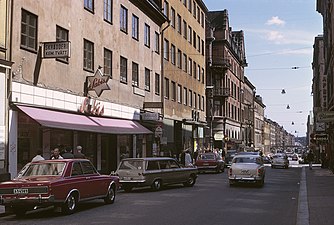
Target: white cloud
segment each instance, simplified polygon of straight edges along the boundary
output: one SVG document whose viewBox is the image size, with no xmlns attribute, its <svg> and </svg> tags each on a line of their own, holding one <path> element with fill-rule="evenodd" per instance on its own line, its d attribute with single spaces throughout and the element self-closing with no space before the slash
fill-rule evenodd
<svg viewBox="0 0 334 225">
<path fill-rule="evenodd" d="M 280 19 L 278 16 L 274 16 L 265 23 L 268 25 L 276 25 L 281 26 L 285 25 L 285 21 Z"/>
<path fill-rule="evenodd" d="M 278 31 L 268 31 L 266 34 L 266 39 L 270 41 L 272 41 L 276 43 L 280 43 L 284 41 L 284 37 L 282 33 Z"/>
</svg>

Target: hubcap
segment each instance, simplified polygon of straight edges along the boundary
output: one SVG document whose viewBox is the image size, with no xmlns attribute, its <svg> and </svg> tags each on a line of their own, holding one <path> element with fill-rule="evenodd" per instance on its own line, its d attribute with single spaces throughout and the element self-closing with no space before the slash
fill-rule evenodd
<svg viewBox="0 0 334 225">
<path fill-rule="evenodd" d="M 76 201 L 74 196 L 70 196 L 68 200 L 68 204 L 66 205 L 68 205 L 68 209 L 70 210 L 74 210 L 74 209 L 76 205 Z"/>
</svg>

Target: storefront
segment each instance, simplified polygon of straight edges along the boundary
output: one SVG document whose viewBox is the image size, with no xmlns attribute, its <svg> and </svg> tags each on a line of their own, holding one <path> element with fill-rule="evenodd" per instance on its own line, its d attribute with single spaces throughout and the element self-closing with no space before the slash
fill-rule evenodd
<svg viewBox="0 0 334 225">
<path fill-rule="evenodd" d="M 16 175 L 19 170 L 36 155 L 38 149 L 42 149 L 44 158 L 50 158 L 51 152 L 56 146 L 62 149 L 69 147 L 75 151 L 75 147 L 78 145 L 82 146 L 84 155 L 103 173 L 109 173 L 115 170 L 119 162 L 122 157 L 137 157 L 146 155 L 146 137 L 151 136 L 152 132 L 143 126 L 137 121 L 87 115 L 71 112 L 60 111 L 55 109 L 41 108 L 34 106 L 16 104 L 11 106 L 10 115 L 10 135 L 9 168 L 12 177 Z"/>
</svg>

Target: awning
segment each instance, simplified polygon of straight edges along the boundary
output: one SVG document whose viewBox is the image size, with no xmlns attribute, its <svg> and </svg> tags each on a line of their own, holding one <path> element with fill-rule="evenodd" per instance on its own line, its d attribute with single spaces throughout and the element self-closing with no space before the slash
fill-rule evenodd
<svg viewBox="0 0 334 225">
<path fill-rule="evenodd" d="M 17 107 L 23 112 L 44 127 L 63 129 L 83 131 L 90 132 L 102 133 L 115 134 L 148 134 L 153 133 L 136 121 L 107 118 L 97 117 L 75 114 L 64 112 L 56 111 L 52 110 L 18 105 Z"/>
</svg>

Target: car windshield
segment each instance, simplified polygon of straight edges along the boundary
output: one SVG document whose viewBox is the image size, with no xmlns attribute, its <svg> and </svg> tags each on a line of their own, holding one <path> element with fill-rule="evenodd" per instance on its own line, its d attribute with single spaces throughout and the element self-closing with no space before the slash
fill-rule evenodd
<svg viewBox="0 0 334 225">
<path fill-rule="evenodd" d="M 199 159 L 204 160 L 214 160 L 215 158 L 213 154 L 203 154 L 199 156 Z"/>
<path fill-rule="evenodd" d="M 38 163 L 30 164 L 28 168 L 26 170 L 22 175 L 23 177 L 28 176 L 51 176 L 49 175 L 57 176 L 61 175 L 65 167 L 65 162 L 57 162 L 53 163 L 49 162 L 51 163 Z"/>
<path fill-rule="evenodd" d="M 119 168 L 120 170 L 124 169 L 125 170 L 131 169 L 132 170 L 141 170 L 143 167 L 143 161 L 141 160 L 123 160 L 120 165 Z"/>
<path fill-rule="evenodd" d="M 260 162 L 260 158 L 258 157 L 237 157 L 233 159 L 232 163 L 257 163 L 259 164 Z"/>
</svg>

